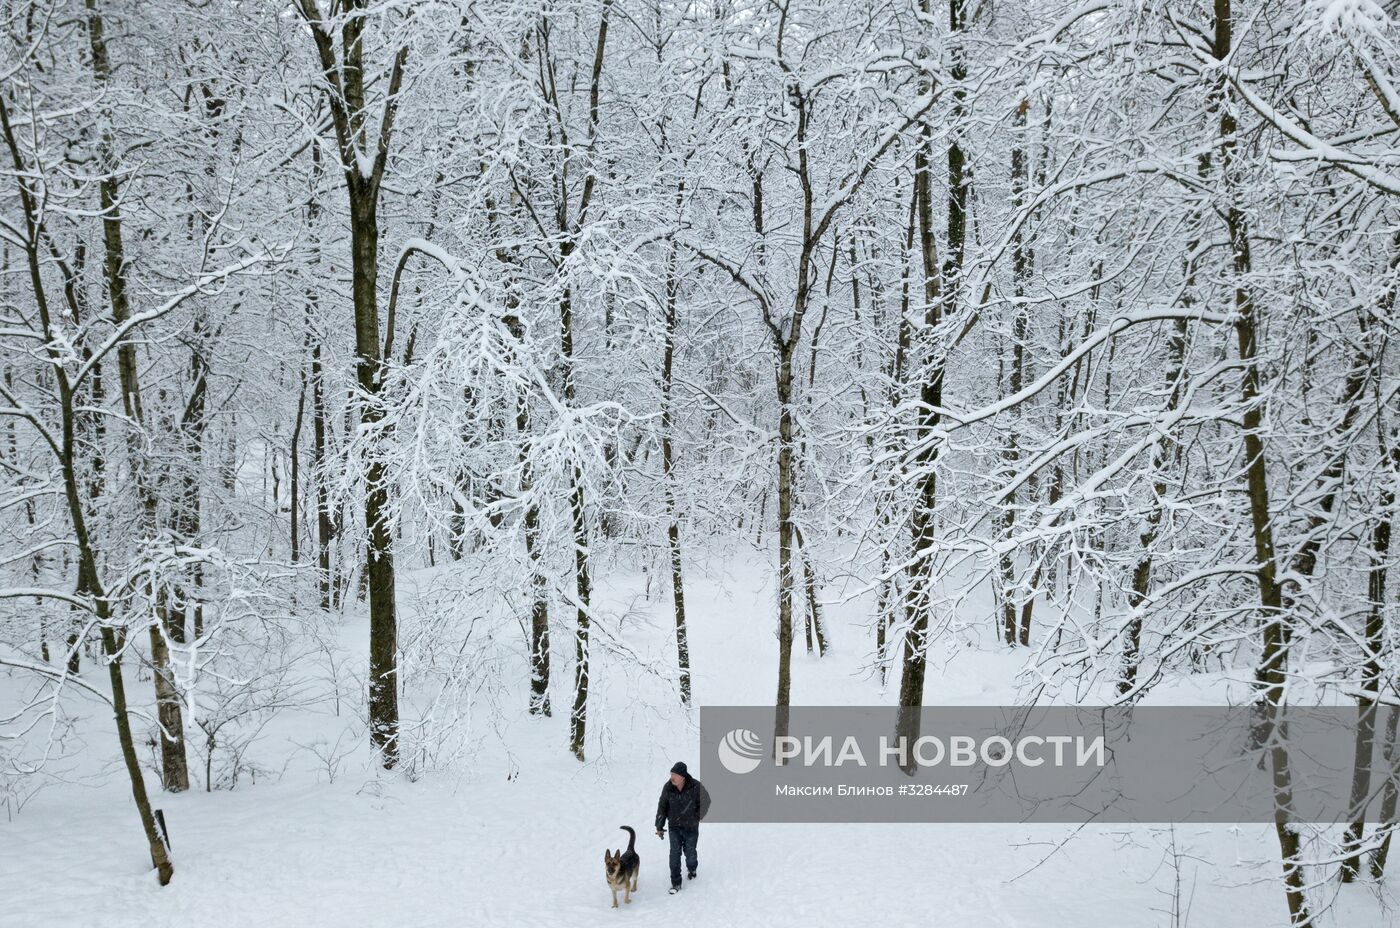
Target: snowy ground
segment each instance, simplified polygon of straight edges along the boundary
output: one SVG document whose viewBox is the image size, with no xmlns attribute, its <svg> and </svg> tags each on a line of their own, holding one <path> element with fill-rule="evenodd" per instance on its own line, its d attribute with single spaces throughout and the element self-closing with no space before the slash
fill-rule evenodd
<svg viewBox="0 0 1400 928">
<path fill-rule="evenodd" d="M 594 759 L 581 767 L 567 752 L 564 718 L 530 719 L 513 706 L 466 770 L 430 773 L 417 780 L 375 776 L 360 750 L 345 757 L 333 780 L 308 745 L 333 742 L 355 724 L 327 709 L 284 713 L 255 746 L 262 766 L 279 772 L 232 790 L 156 796 L 170 823 L 177 873 L 170 887 L 158 888 L 146 858 L 107 718 L 93 705 L 82 729 L 87 752 L 110 758 L 104 769 L 76 769 L 42 789 L 11 822 L 0 821 L 0 926 L 51 926 L 200 926 L 581 926 L 622 924 L 707 926 L 914 925 L 1025 928 L 1083 925 L 1265 928 L 1286 925 L 1273 835 L 1267 826 L 1148 828 L 988 825 L 705 825 L 699 843 L 701 878 L 676 897 L 666 896 L 665 844 L 650 834 L 656 796 L 673 759 L 693 759 L 696 740 L 691 718 L 644 708 L 659 687 L 598 648 Z M 770 701 L 777 647 L 771 633 L 773 595 L 761 557 L 748 554 L 693 569 L 689 601 L 697 704 L 763 704 Z M 862 670 L 868 632 L 851 625 L 855 606 L 832 609 L 833 653 L 820 662 L 801 654 L 795 659 L 793 701 L 810 705 L 891 701 Z M 1016 657 L 971 647 L 929 678 L 930 704 L 998 703 L 1013 698 Z M 625 615 L 623 639 L 645 659 L 670 658 L 666 600 L 648 601 L 642 576 L 616 568 L 600 579 L 601 599 Z M 1354 928 L 1400 924 L 1400 897 L 1393 886 L 1330 886 L 1322 924 Z M 621 823 L 639 829 L 640 889 L 631 905 L 614 912 L 603 877 L 602 850 L 622 842 Z M 363 651 L 365 624 L 347 619 L 342 635 L 348 655 Z M 22 680 L 0 677 L 0 705 L 18 693 Z"/>
</svg>

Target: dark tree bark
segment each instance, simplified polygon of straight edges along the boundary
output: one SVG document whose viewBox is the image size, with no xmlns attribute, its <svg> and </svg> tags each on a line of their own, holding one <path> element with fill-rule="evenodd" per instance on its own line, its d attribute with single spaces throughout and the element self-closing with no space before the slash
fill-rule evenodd
<svg viewBox="0 0 1400 928">
<path fill-rule="evenodd" d="M 918 710 L 923 700 L 933 578 L 934 515 L 937 502 L 937 446 L 930 438 L 940 424 L 945 365 L 937 346 L 925 342 L 926 358 L 921 380 L 919 422 L 916 435 L 921 447 L 914 460 L 917 490 L 911 521 L 912 565 L 905 606 L 907 626 L 903 654 L 903 671 L 899 697 L 901 734 L 912 739 L 917 736 Z M 957 292 L 962 271 L 969 184 L 964 170 L 965 157 L 957 131 L 964 118 L 966 65 L 960 38 L 965 25 L 965 0 L 952 0 L 949 6 L 949 26 L 952 45 L 953 127 L 946 153 L 948 185 L 947 224 L 947 255 L 940 269 L 938 263 L 932 204 L 932 129 L 926 120 L 921 123 L 915 158 L 915 192 L 924 283 L 925 331 L 934 334 L 942 321 L 956 313 Z M 928 13 L 928 0 L 922 0 L 921 8 Z"/>
<path fill-rule="evenodd" d="M 1381 491 L 1378 517 L 1372 528 L 1368 590 L 1369 606 L 1365 631 L 1367 653 L 1360 680 L 1361 691 L 1358 697 L 1359 713 L 1353 760 L 1353 780 L 1350 800 L 1355 816 L 1344 835 L 1342 845 L 1346 854 L 1341 867 L 1341 882 L 1352 882 L 1359 876 L 1365 805 L 1370 796 L 1377 710 L 1384 671 L 1381 659 L 1386 629 L 1384 606 L 1388 575 L 1388 561 L 1392 531 L 1392 514 L 1396 500 L 1392 480 L 1400 461 L 1400 448 L 1391 447 L 1388 453 L 1390 471 Z M 1385 822 L 1393 822 L 1394 783 L 1387 779 L 1388 792 L 1382 797 L 1393 802 L 1389 816 L 1381 819 Z M 1376 857 L 1381 860 L 1380 870 L 1373 873 L 1377 880 L 1383 873 L 1384 859 L 1379 848 Z M 1400 707 L 1390 709 L 1391 728 L 1400 712 Z M 1392 747 L 1395 733 L 1392 729 L 1387 750 Z M 1394 769 L 1386 765 L 1383 770 Z"/>
<path fill-rule="evenodd" d="M 1341 882 L 1352 882 L 1360 871 L 1360 847 L 1364 826 L 1364 804 L 1370 793 L 1377 708 L 1383 675 L 1382 652 L 1386 638 L 1385 603 L 1394 506 L 1396 501 L 1393 480 L 1400 467 L 1400 447 L 1391 439 L 1388 448 L 1382 424 L 1378 419 L 1379 453 L 1389 466 L 1382 473 L 1380 496 L 1371 535 L 1370 567 L 1368 573 L 1368 609 L 1365 636 L 1367 652 L 1361 675 L 1361 691 L 1357 698 L 1360 711 L 1354 751 L 1354 767 L 1351 806 L 1357 811 L 1343 839 L 1343 848 L 1348 852 L 1341 868 Z M 1395 282 L 1395 272 L 1400 269 L 1400 247 L 1396 248 L 1391 264 L 1392 281 L 1378 300 L 1378 318 L 1387 319 L 1393 310 L 1400 285 Z M 1359 395 L 1347 411 L 1359 407 Z M 1391 723 L 1400 710 L 1391 710 Z M 1397 232 L 1394 244 L 1400 246 L 1400 236 Z M 1393 790 L 1394 783 L 1388 780 L 1386 785 Z"/>
<path fill-rule="evenodd" d="M 201 480 L 209 418 L 207 410 L 208 396 L 209 366 L 198 339 L 202 328 L 197 324 L 193 327 L 196 343 L 190 359 L 191 392 L 180 423 L 179 432 L 184 456 L 172 507 L 172 526 L 177 536 L 186 544 L 196 545 L 201 529 Z M 173 608 L 175 617 L 170 626 L 173 641 L 184 643 L 186 639 L 185 622 L 191 586 L 197 587 L 201 579 L 197 565 L 187 583 L 178 584 L 174 591 Z M 293 505 L 297 500 L 293 491 Z"/>
<path fill-rule="evenodd" d="M 306 375 L 304 369 L 301 374 L 294 424 L 289 442 L 290 498 L 290 560 L 294 565 L 300 562 L 301 547 L 300 492 L 300 448 L 305 409 L 306 393 Z"/>
<path fill-rule="evenodd" d="M 540 537 L 540 516 L 538 503 L 532 501 L 527 507 L 522 521 L 526 557 L 530 572 L 531 608 L 529 637 L 530 691 L 529 712 L 534 715 L 551 716 L 552 712 L 549 696 L 550 657 L 549 603 L 546 577 L 542 563 L 542 541 Z M 516 396 L 516 425 L 520 448 L 518 459 L 520 471 L 519 492 L 523 495 L 529 494 L 534 486 L 533 466 L 528 454 L 526 439 L 531 430 L 528 402 L 526 396 Z M 513 339 L 522 340 L 525 330 L 519 318 L 512 314 L 503 320 Z M 515 298 L 510 297 L 509 309 L 514 310 Z"/>
<path fill-rule="evenodd" d="M 787 735 L 791 688 L 791 659 L 793 640 L 794 571 L 793 474 L 794 417 L 792 407 L 792 343 L 784 341 L 778 345 L 778 363 L 776 375 L 776 393 L 780 411 L 777 462 L 778 574 L 779 604 L 778 629 L 779 663 L 775 704 L 777 711 L 775 737 Z M 806 273 L 799 271 L 800 278 L 797 299 L 804 310 L 807 296 Z"/>
<path fill-rule="evenodd" d="M 1154 446 L 1151 467 L 1154 502 L 1139 533 L 1139 553 L 1134 568 L 1126 604 L 1133 613 L 1125 632 L 1125 637 L 1122 674 L 1117 685 L 1119 695 L 1129 694 L 1137 687 L 1141 658 L 1143 618 L 1139 612 L 1146 600 L 1151 587 L 1156 543 L 1164 514 L 1163 500 L 1167 491 L 1167 469 L 1173 454 L 1165 438 Z M 1176 322 L 1169 346 L 1167 385 L 1170 391 L 1167 407 L 1168 414 L 1176 410 L 1181 400 L 1187 330 L 1185 320 Z M 1187 293 L 1194 278 L 1194 267 L 1188 269 Z M 1195 254 L 1194 245 L 1187 250 Z"/>
<path fill-rule="evenodd" d="M 691 674 L 685 606 L 679 508 L 677 500 L 673 440 L 674 428 L 673 375 L 676 343 L 677 305 L 680 283 L 678 273 L 678 248 L 673 238 L 669 249 L 665 290 L 663 352 L 661 375 L 661 454 L 667 516 L 667 540 L 670 566 L 678 671 L 678 683 L 682 706 L 691 705 Z M 684 180 L 677 184 L 676 206 L 679 223 L 684 197 Z"/>
<path fill-rule="evenodd" d="M 78 558 L 77 596 L 89 598 L 99 626 L 103 653 L 107 664 L 114 716 L 123 759 L 150 856 L 161 885 L 167 885 L 175 872 L 168 848 L 158 832 L 135 747 L 127 706 L 121 660 L 124 642 L 119 642 L 112 624 L 113 614 L 98 572 L 98 560 L 87 525 L 86 503 L 80 490 L 77 393 L 57 352 L 56 333 L 46 294 L 41 267 L 39 213 L 32 193 L 21 178 L 29 176 L 12 128 L 4 95 L 0 95 L 0 125 L 15 171 L 24 221 L 24 244 L 28 274 L 54 375 L 61 419 L 59 440 L 53 450 L 60 468 L 64 497 Z M 106 64 L 101 18 L 94 0 L 87 0 L 88 28 L 93 42 L 103 49 L 103 68 Z"/>
<path fill-rule="evenodd" d="M 188 771 L 180 699 L 171 668 L 166 637 L 170 632 L 168 611 L 164 605 L 165 590 L 150 589 L 155 614 L 148 624 L 161 753 L 163 786 L 170 791 L 188 790 Z M 112 318 L 119 327 L 133 316 L 126 288 L 126 265 L 120 187 L 110 136 L 104 134 L 101 145 L 105 170 L 98 187 L 103 222 L 104 270 Z M 146 456 L 141 434 L 148 427 L 141 394 L 135 345 L 129 339 L 116 347 L 119 377 L 124 413 L 137 430 L 128 436 L 128 451 L 142 510 L 145 531 L 152 539 L 159 533 L 158 504 L 153 469 Z M 95 80 L 103 87 L 109 82 L 111 70 L 101 17 L 95 0 L 87 0 L 89 44 Z"/>
<path fill-rule="evenodd" d="M 916 181 L 912 189 L 901 258 L 901 290 L 895 352 L 890 365 L 889 393 L 888 400 L 893 418 L 897 418 L 904 401 L 907 358 L 911 349 L 912 340 L 910 280 L 914 277 L 910 264 L 917 221 L 918 186 Z M 886 684 L 889 673 L 888 634 L 895 621 L 895 612 L 903 603 L 903 590 L 900 573 L 883 581 L 880 588 L 876 632 L 876 650 L 881 685 Z M 893 506 L 900 478 L 899 469 L 891 468 L 888 483 L 889 498 L 882 514 L 882 521 L 887 530 L 894 524 Z M 896 555 L 896 539 L 890 536 L 881 555 L 881 577 L 890 573 L 890 566 Z"/>
<path fill-rule="evenodd" d="M 590 619 L 592 588 L 587 508 L 581 463 L 575 460 L 571 469 L 570 506 L 574 552 L 576 608 L 574 689 L 570 720 L 570 750 L 579 761 L 585 760 L 590 663 L 589 658 Z M 559 245 L 559 268 L 563 269 L 576 248 L 577 240 L 585 225 L 598 176 L 592 156 L 597 136 L 602 73 L 612 0 L 603 0 L 596 40 L 589 85 L 589 105 L 587 150 L 590 160 L 575 216 L 570 219 L 567 192 L 562 189 L 558 207 L 559 228 L 564 235 Z M 574 295 L 571 283 L 562 290 L 559 305 L 561 354 L 563 359 L 564 401 L 571 408 L 577 403 L 574 339 Z M 554 111 L 563 114 L 556 97 Z M 567 137 L 560 122 L 561 135 Z M 551 58 L 549 68 L 555 67 Z"/>
<path fill-rule="evenodd" d="M 317 515 L 317 578 L 320 595 L 320 605 L 323 610 L 331 609 L 332 591 L 332 550 L 336 542 L 335 528 L 322 472 L 327 452 L 327 411 L 322 360 L 322 348 L 318 334 L 312 348 L 310 375 L 312 395 L 312 464 L 315 506 Z"/>
<path fill-rule="evenodd" d="M 1018 301 L 1014 311 L 1011 337 L 1012 358 L 1009 389 L 1012 395 L 1019 393 L 1025 382 L 1026 360 L 1025 344 L 1028 334 L 1028 311 L 1023 301 L 1026 295 L 1026 284 L 1030 271 L 1029 251 L 1023 233 L 1024 223 L 1018 223 L 1013 234 L 1012 246 L 1013 294 Z M 1024 207 L 1028 184 L 1028 169 L 1025 140 L 1029 99 L 1021 99 L 1013 115 L 1013 126 L 1017 131 L 1017 140 L 1011 152 L 1011 175 L 1012 209 L 1018 213 Z M 1001 635 L 1005 644 L 1012 645 L 1017 641 L 1017 564 L 1011 550 L 999 555 L 998 565 L 1001 576 Z M 1017 498 L 1014 490 L 1003 501 L 1002 537 L 1009 542 L 1014 536 Z M 1013 425 L 1008 432 L 1006 458 L 1009 469 L 1014 476 L 1021 460 L 1018 429 Z M 1025 638 L 1029 632 L 1029 615 L 1027 615 Z"/>
<path fill-rule="evenodd" d="M 1380 821 L 1390 823 L 1396 823 L 1397 807 L 1400 803 L 1400 779 L 1395 772 L 1400 761 L 1400 714 L 1400 708 L 1390 707 L 1389 720 L 1382 751 L 1383 769 L 1390 772 L 1383 787 Z M 1373 879 L 1380 880 L 1384 874 L 1395 825 L 1391 824 L 1371 860 L 1370 870 Z"/>
<path fill-rule="evenodd" d="M 1213 100 L 1219 111 L 1219 166 L 1226 193 L 1225 218 L 1235 277 L 1233 296 L 1239 357 L 1244 365 L 1240 383 L 1246 477 L 1261 615 L 1261 660 L 1255 676 L 1261 705 L 1272 723 L 1284 701 L 1289 637 L 1283 592 L 1279 579 L 1269 492 L 1268 463 L 1262 434 L 1263 412 L 1262 365 L 1258 357 L 1260 335 L 1257 304 L 1247 282 L 1252 269 L 1248 220 L 1239 204 L 1240 194 L 1235 164 L 1237 126 L 1230 93 L 1222 75 Z M 1276 832 L 1282 859 L 1286 899 L 1292 925 L 1312 926 L 1307 904 L 1299 836 L 1288 821 L 1292 807 L 1292 780 L 1287 747 L 1280 742 L 1270 749 L 1277 817 Z M 1232 0 L 1214 0 L 1213 56 L 1224 66 L 1232 51 Z"/>
<path fill-rule="evenodd" d="M 818 658 L 827 652 L 827 641 L 819 604 L 817 579 L 806 540 L 799 526 L 795 526 L 795 537 L 803 573 L 804 597 L 807 606 L 804 624 L 805 628 L 806 646 L 808 653 L 815 652 Z"/>
<path fill-rule="evenodd" d="M 923 117 L 932 103 L 931 98 L 852 169 L 838 198 L 818 205 L 815 187 L 817 176 L 810 161 L 811 129 L 814 101 L 799 79 L 785 82 L 785 92 L 796 121 L 792 149 L 797 163 L 790 167 L 800 189 L 800 248 L 797 256 L 795 285 L 790 314 L 780 318 L 766 289 L 728 262 L 699 249 L 697 253 L 723 271 L 757 301 L 774 355 L 775 392 L 779 409 L 777 446 L 778 610 L 779 665 L 775 703 L 775 740 L 787 734 L 790 717 L 791 661 L 796 576 L 793 564 L 798 554 L 794 513 L 796 491 L 796 445 L 794 361 L 804 333 L 804 321 L 811 304 L 819 250 L 839 210 L 845 207 L 901 133 Z M 755 260 L 761 271 L 765 264 L 764 241 L 763 172 L 754 151 L 745 150 L 752 183 L 753 226 L 757 239 Z M 780 37 L 777 65 L 791 77 L 792 67 L 782 58 Z M 726 86 L 732 89 L 725 64 Z"/>
<path fill-rule="evenodd" d="M 575 571 L 576 618 L 574 691 L 570 717 L 570 750 L 579 761 L 585 760 L 585 748 L 590 665 L 589 645 L 592 584 L 590 568 L 590 549 L 582 469 L 576 461 L 571 469 L 570 510 Z M 561 306 L 561 332 L 564 357 L 570 362 L 566 374 L 565 401 L 571 406 L 577 401 L 573 372 L 573 329 L 571 299 L 567 291 Z"/>
<path fill-rule="evenodd" d="M 314 0 L 296 0 L 315 43 L 343 169 L 350 210 L 352 295 L 355 319 L 356 379 L 365 402 L 360 409 L 362 422 L 372 427 L 382 417 L 374 401 L 381 389 L 383 357 L 377 296 L 379 234 L 378 205 L 408 49 L 400 47 L 389 70 L 383 113 L 372 153 L 361 153 L 360 146 L 367 135 L 364 124 L 367 117 L 364 66 L 364 35 L 368 0 L 345 0 L 339 52 Z M 365 521 L 367 536 L 365 577 L 368 588 L 370 625 L 368 697 L 370 739 L 385 768 L 394 768 L 398 759 L 399 710 L 398 703 L 396 586 L 392 536 L 388 519 L 389 492 L 383 463 L 372 457 L 366 470 Z M 362 154 L 370 154 L 373 163 L 367 176 L 361 166 Z"/>
<path fill-rule="evenodd" d="M 810 304 L 816 252 L 833 215 L 829 212 L 819 220 L 815 213 L 814 192 L 808 154 L 808 125 L 811 104 L 798 84 L 789 87 L 797 120 L 796 135 L 797 173 L 801 189 L 802 227 L 801 251 L 797 263 L 797 279 L 791 317 L 786 327 L 776 320 L 766 302 L 762 306 L 776 357 L 775 389 L 779 410 L 777 462 L 778 594 L 779 615 L 778 628 L 779 661 L 775 709 L 775 738 L 787 735 L 791 694 L 791 659 L 794 629 L 796 530 L 794 515 L 796 468 L 796 437 L 794 401 L 794 358 L 802 337 L 803 323 Z M 755 174 L 754 229 L 762 238 L 763 228 L 761 175 Z"/>
<path fill-rule="evenodd" d="M 312 430 L 311 467 L 316 523 L 317 580 L 321 609 L 330 610 L 332 603 L 332 551 L 336 543 L 335 530 L 323 473 L 327 455 L 328 412 L 324 378 L 322 336 L 314 324 L 319 315 L 319 292 L 313 284 L 305 290 L 307 335 L 310 344 L 309 383 L 311 395 Z M 307 203 L 307 225 L 314 227 L 320 214 L 320 207 L 315 190 L 321 171 L 320 148 L 312 145 L 312 194 Z M 312 270 L 320 268 L 321 247 L 317 244 L 313 253 Z"/>
</svg>

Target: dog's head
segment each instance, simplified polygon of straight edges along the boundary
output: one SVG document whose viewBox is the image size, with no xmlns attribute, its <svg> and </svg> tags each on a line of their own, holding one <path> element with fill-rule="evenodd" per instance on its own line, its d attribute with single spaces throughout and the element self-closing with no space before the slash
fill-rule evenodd
<svg viewBox="0 0 1400 928">
<path fill-rule="evenodd" d="M 611 880 L 618 877 L 621 872 L 621 851 L 612 852 L 605 849 L 605 874 Z"/>
</svg>

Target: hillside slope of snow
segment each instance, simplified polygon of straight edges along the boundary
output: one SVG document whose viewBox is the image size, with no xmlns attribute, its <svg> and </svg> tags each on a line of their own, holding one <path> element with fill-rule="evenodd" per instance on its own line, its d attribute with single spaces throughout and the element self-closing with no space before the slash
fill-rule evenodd
<svg viewBox="0 0 1400 928">
<path fill-rule="evenodd" d="M 659 682 L 599 648 L 589 764 L 580 765 L 567 753 L 565 719 L 532 719 L 511 707 L 495 722 L 465 770 L 428 772 L 414 781 L 401 774 L 375 775 L 359 746 L 335 765 L 315 760 L 317 746 L 360 743 L 355 723 L 326 710 L 283 713 L 253 746 L 266 773 L 231 790 L 154 796 L 169 822 L 177 869 L 173 883 L 162 890 L 150 871 L 109 726 L 98 705 L 84 709 L 83 739 L 109 763 L 50 782 L 0 833 L 0 926 L 104 928 L 437 926 L 750 925 L 934 925 L 964 928 L 1053 928 L 1070 925 L 1275 927 L 1287 925 L 1271 829 L 1265 826 L 1158 828 L 986 825 L 705 825 L 699 842 L 700 878 L 675 897 L 666 895 L 666 844 L 651 834 L 656 798 L 672 760 L 696 761 L 693 716 L 651 708 L 663 695 Z M 697 703 L 760 704 L 769 701 L 776 647 L 771 632 L 772 592 L 762 571 L 738 558 L 697 579 L 689 594 Z M 801 654 L 795 661 L 794 701 L 813 705 L 891 700 L 863 669 L 868 633 L 850 620 L 862 610 L 852 604 L 830 608 L 834 652 L 820 660 Z M 1019 657 L 969 648 L 930 676 L 928 703 L 973 704 L 1010 700 Z M 671 653 L 665 597 L 648 601 L 642 576 L 615 570 L 601 590 L 602 605 L 626 616 L 621 634 L 640 659 L 662 661 Z M 1330 905 L 1320 924 L 1364 928 L 1398 924 L 1395 891 L 1364 884 L 1320 890 Z M 611 910 L 601 852 L 623 845 L 622 823 L 636 827 L 643 865 L 632 905 Z M 364 649 L 365 624 L 347 619 L 342 638 L 347 656 Z M 566 705 L 566 679 L 557 679 L 555 705 Z M 0 678 L 4 693 L 15 693 L 19 678 Z"/>
</svg>

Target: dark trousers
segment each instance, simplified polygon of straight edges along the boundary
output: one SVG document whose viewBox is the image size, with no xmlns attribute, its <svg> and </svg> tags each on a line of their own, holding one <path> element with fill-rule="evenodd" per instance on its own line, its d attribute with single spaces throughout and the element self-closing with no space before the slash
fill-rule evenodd
<svg viewBox="0 0 1400 928">
<path fill-rule="evenodd" d="M 681 856 L 684 851 L 688 871 L 693 872 L 697 870 L 697 853 L 698 829 L 688 829 L 673 827 L 669 830 L 670 840 L 669 856 L 671 885 L 681 886 Z"/>
</svg>

